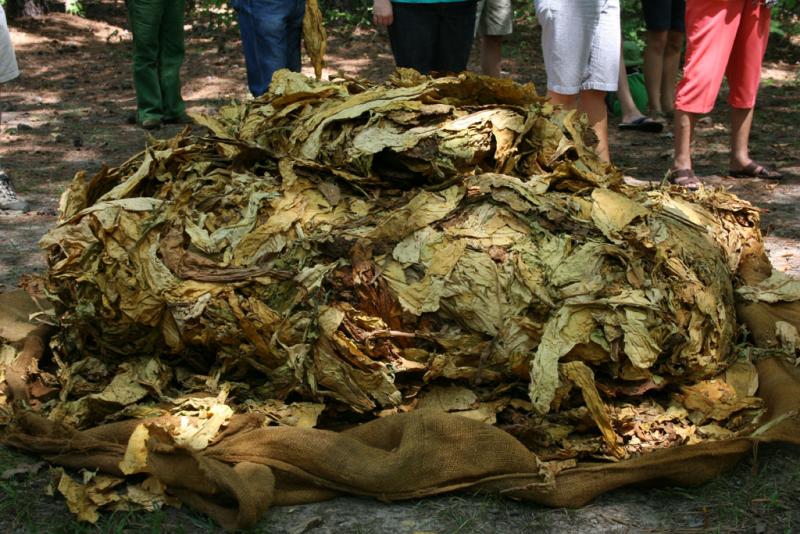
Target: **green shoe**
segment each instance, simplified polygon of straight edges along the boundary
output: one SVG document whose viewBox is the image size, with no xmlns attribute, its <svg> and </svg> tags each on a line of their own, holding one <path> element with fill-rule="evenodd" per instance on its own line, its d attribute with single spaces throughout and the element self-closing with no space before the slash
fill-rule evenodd
<svg viewBox="0 0 800 534">
<path fill-rule="evenodd" d="M 146 130 L 153 130 L 161 128 L 162 123 L 161 119 L 157 118 L 149 118 L 151 119 L 146 119 L 142 121 L 141 126 Z"/>
</svg>

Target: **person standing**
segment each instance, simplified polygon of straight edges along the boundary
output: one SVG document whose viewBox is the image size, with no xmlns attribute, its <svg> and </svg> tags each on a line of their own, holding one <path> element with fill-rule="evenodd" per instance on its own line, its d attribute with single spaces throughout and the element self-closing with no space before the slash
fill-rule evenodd
<svg viewBox="0 0 800 534">
<path fill-rule="evenodd" d="M 301 66 L 301 41 L 303 21 L 305 10 L 305 0 L 232 0 L 231 5 L 237 12 L 241 38 L 246 63 L 248 86 L 252 95 L 257 97 L 267 92 L 275 70 L 286 68 L 299 73 Z"/>
<path fill-rule="evenodd" d="M 621 51 L 621 59 L 619 67 L 618 89 L 616 93 L 619 103 L 621 121 L 618 127 L 621 130 L 632 130 L 651 133 L 659 133 L 663 130 L 664 124 L 642 113 L 639 108 L 639 105 L 630 88 L 629 79 L 626 62 L 626 47 L 623 41 L 623 47 Z M 637 90 L 637 96 L 642 93 Z M 638 54 L 638 48 L 635 49 Z"/>
<path fill-rule="evenodd" d="M 476 7 L 476 0 L 373 0 L 373 21 L 375 25 L 388 28 L 391 46 L 396 66 L 412 68 L 423 74 L 434 72 L 460 72 L 466 69 L 475 33 Z"/>
<path fill-rule="evenodd" d="M 4 83 L 13 80 L 19 76 L 19 71 L 14 49 L 12 44 L 3 5 L 0 5 L 0 83 Z"/>
<path fill-rule="evenodd" d="M 620 10 L 619 0 L 535 0 L 535 6 L 537 18 L 542 28 L 542 46 L 547 79 L 547 94 L 551 102 L 567 109 L 577 109 L 587 115 L 589 124 L 598 138 L 597 153 L 605 161 L 610 161 L 607 110 L 605 100 L 606 92 L 617 90 L 618 84 L 621 43 Z"/>
<path fill-rule="evenodd" d="M 133 74 L 137 104 L 136 120 L 144 129 L 157 129 L 164 123 L 190 123 L 191 119 L 185 114 L 185 104 L 181 95 L 180 69 L 184 59 L 184 0 L 128 0 L 127 5 L 130 24 L 133 37 Z"/>
<path fill-rule="evenodd" d="M 749 156 L 749 138 L 753 120 L 753 112 L 760 80 L 762 64 L 770 32 L 771 4 L 769 0 L 693 0 L 687 3 L 686 14 L 687 51 L 683 77 L 676 90 L 674 129 L 674 161 L 668 177 L 671 182 L 692 189 L 698 188 L 701 182 L 694 174 L 691 156 L 691 142 L 698 115 L 709 113 L 714 107 L 724 75 L 728 79 L 731 129 L 731 141 L 729 175 L 733 177 L 747 177 L 779 179 L 783 176 L 751 160 Z"/>
<path fill-rule="evenodd" d="M 477 12 L 477 34 L 481 36 L 481 68 L 482 74 L 494 77 L 499 77 L 501 73 L 502 47 L 503 37 L 511 34 L 513 30 L 513 12 L 511 0 L 479 0 Z"/>
<path fill-rule="evenodd" d="M 654 116 L 672 114 L 675 89 L 685 31 L 684 14 L 686 7 L 685 0 L 641 0 L 646 30 L 643 68 L 649 103 L 649 113 Z"/>
<path fill-rule="evenodd" d="M 4 10 L 0 4 L 0 85 L 12 80 L 19 76 L 19 71 L 13 46 L 11 40 Z M 28 203 L 19 198 L 10 183 L 9 177 L 0 166 L 0 210 L 19 211 L 28 211 Z"/>
</svg>

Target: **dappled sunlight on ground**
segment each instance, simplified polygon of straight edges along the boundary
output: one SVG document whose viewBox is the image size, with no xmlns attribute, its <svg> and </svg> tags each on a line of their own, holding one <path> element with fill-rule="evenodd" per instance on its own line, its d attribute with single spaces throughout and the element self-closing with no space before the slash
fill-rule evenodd
<svg viewBox="0 0 800 534">
<path fill-rule="evenodd" d="M 762 71 L 762 77 L 765 81 L 786 82 L 800 82 L 800 78 L 798 78 L 798 65 L 789 63 L 787 62 L 779 61 L 777 62 L 772 62 L 767 64 Z"/>
<path fill-rule="evenodd" d="M 44 267 L 45 257 L 36 245 L 39 240 L 55 222 L 55 217 L 51 216 L 35 215 L 20 217 L 0 214 L 0 258 L 0 292 L 12 289 L 22 274 L 39 271 Z"/>
</svg>

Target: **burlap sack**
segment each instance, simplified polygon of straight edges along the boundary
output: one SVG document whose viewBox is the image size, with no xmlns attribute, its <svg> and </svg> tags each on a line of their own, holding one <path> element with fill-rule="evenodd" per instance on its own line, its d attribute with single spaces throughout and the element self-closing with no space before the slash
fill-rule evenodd
<svg viewBox="0 0 800 534">
<path fill-rule="evenodd" d="M 265 427 L 260 415 L 236 415 L 211 446 L 199 453 L 177 445 L 161 426 L 178 423 L 177 418 L 131 420 L 78 431 L 31 413 L 22 414 L 1 439 L 5 444 L 43 456 L 49 461 L 70 468 L 86 468 L 124 477 L 120 468 L 132 431 L 142 423 L 151 431 L 146 442 L 146 466 L 139 472 L 153 475 L 166 485 L 169 493 L 230 529 L 252 527 L 271 505 L 299 504 L 323 500 L 339 494 L 368 496 L 387 501 L 422 497 L 467 488 L 487 490 L 551 506 L 578 507 L 605 492 L 631 484 L 697 485 L 712 479 L 741 459 L 756 442 L 785 442 L 800 445 L 800 370 L 782 359 L 773 358 L 757 362 L 760 385 L 758 393 L 768 408 L 766 422 L 752 436 L 662 450 L 620 463 L 582 464 L 553 476 L 540 472 L 535 454 L 510 435 L 498 428 L 459 416 L 423 410 L 376 419 L 343 432 L 289 427 Z M 29 333 L 25 345 L 43 349 L 42 329 Z"/>
</svg>

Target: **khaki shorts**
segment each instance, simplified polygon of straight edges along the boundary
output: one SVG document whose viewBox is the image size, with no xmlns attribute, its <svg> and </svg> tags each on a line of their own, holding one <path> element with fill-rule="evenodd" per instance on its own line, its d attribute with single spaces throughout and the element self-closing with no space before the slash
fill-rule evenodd
<svg viewBox="0 0 800 534">
<path fill-rule="evenodd" d="M 0 7 L 0 83 L 5 82 L 17 77 L 19 73 L 13 47 L 11 43 L 10 36 L 3 7 Z"/>
<path fill-rule="evenodd" d="M 512 32 L 513 12 L 511 0 L 478 0 L 476 24 L 476 33 L 480 35 L 499 36 L 510 35 Z"/>
</svg>

